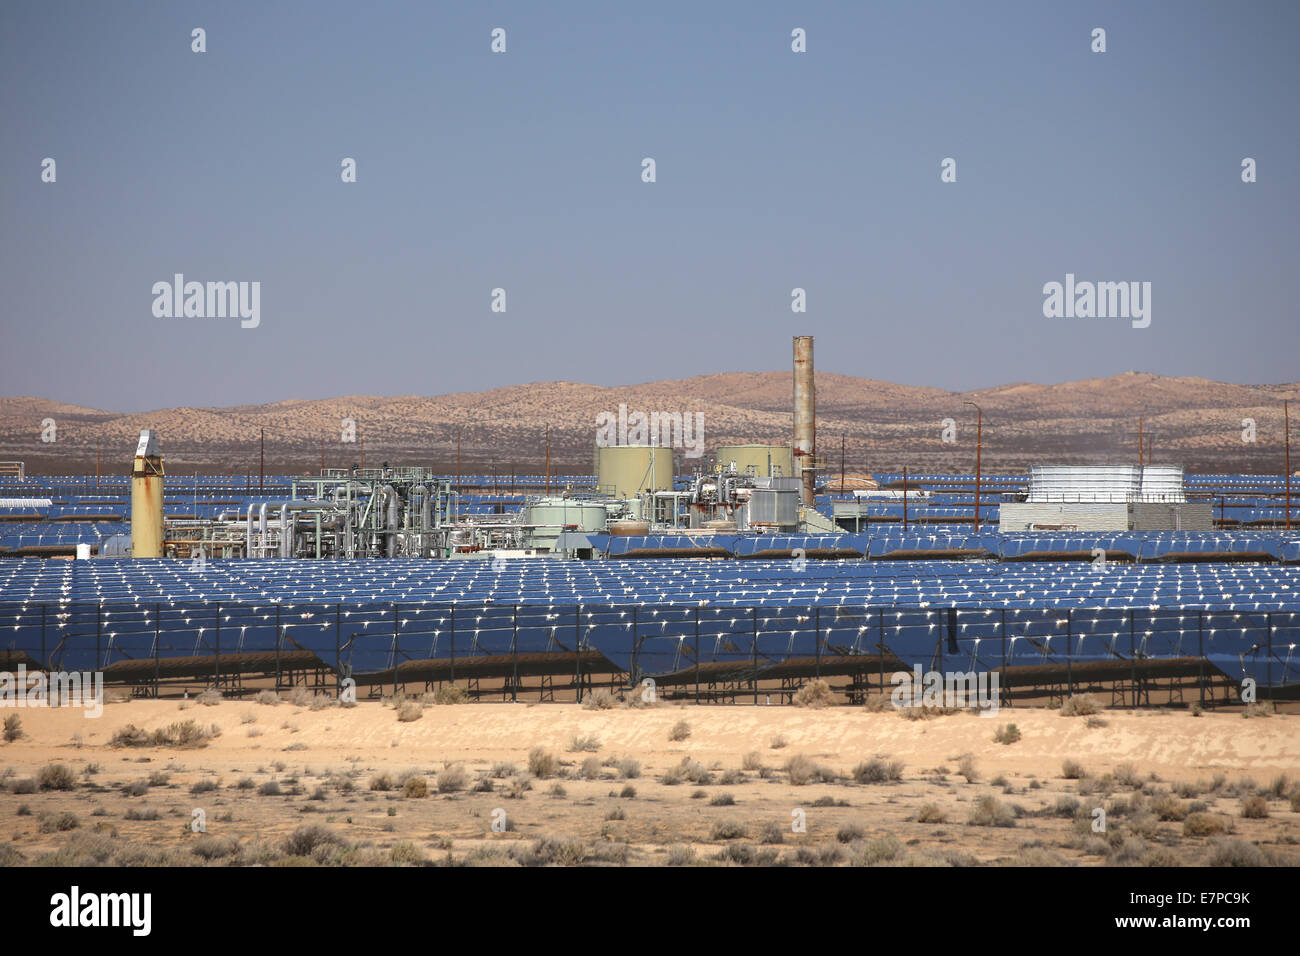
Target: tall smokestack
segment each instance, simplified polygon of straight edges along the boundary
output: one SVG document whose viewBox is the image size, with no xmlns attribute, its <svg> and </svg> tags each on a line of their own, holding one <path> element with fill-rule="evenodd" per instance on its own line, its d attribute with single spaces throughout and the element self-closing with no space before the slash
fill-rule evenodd
<svg viewBox="0 0 1300 956">
<path fill-rule="evenodd" d="M 164 496 L 163 489 L 164 469 L 155 431 L 143 430 L 140 436 L 132 470 L 131 530 L 133 558 L 162 557 L 164 542 Z"/>
<path fill-rule="evenodd" d="M 794 438 L 794 454 L 802 481 L 801 501 L 806 507 L 814 504 L 815 478 L 814 452 L 815 448 L 815 392 L 812 336 L 796 336 L 793 340 L 794 373 L 793 384 Z"/>
</svg>

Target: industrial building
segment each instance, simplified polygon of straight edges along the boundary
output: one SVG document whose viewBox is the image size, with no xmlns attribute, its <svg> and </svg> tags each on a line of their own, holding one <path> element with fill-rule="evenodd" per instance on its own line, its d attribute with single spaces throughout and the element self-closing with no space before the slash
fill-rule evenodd
<svg viewBox="0 0 1300 956">
<path fill-rule="evenodd" d="M 1188 501 L 1181 465 L 1036 465 L 1031 469 L 1028 490 L 1021 500 L 1003 500 L 1000 505 L 1000 531 L 1207 531 L 1213 529 L 1213 506 L 1209 500 Z"/>
</svg>

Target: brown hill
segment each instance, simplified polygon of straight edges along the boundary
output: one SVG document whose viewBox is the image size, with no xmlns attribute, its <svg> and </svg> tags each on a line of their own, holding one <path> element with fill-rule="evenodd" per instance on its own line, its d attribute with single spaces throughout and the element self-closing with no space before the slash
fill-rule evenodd
<svg viewBox="0 0 1300 956">
<path fill-rule="evenodd" d="M 170 472 L 257 473 L 260 429 L 265 429 L 267 472 L 314 472 L 319 466 L 323 440 L 326 464 L 336 466 L 365 462 L 426 465 L 454 473 L 458 430 L 461 438 L 461 467 L 465 473 L 540 473 L 544 465 L 546 428 L 550 426 L 553 473 L 589 472 L 597 413 L 619 409 L 702 414 L 707 452 L 721 444 L 791 440 L 791 375 L 785 372 L 727 373 L 617 387 L 553 381 L 439 396 L 357 396 L 223 408 L 172 408 L 127 415 L 30 397 L 0 399 L 0 458 L 24 460 L 31 472 L 94 473 L 97 449 L 102 449 L 104 472 L 125 471 L 140 429 L 158 429 Z M 1015 383 L 964 393 L 830 374 L 817 375 L 818 442 L 824 470 L 839 473 L 842 441 L 848 471 L 971 471 L 975 462 L 975 412 L 965 401 L 977 401 L 984 411 L 984 467 L 987 472 L 1021 471 L 1033 462 L 1137 461 L 1138 417 L 1157 461 L 1180 462 L 1193 471 L 1280 472 L 1282 465 L 1282 400 L 1300 405 L 1300 383 L 1254 386 L 1129 372 L 1118 376 L 1052 385 Z M 41 442 L 42 422 L 48 418 L 57 424 L 56 442 Z M 341 441 L 345 418 L 355 420 L 358 443 Z M 1242 419 L 1254 419 L 1256 441 L 1244 443 Z M 945 418 L 957 425 L 955 442 L 942 441 Z"/>
</svg>

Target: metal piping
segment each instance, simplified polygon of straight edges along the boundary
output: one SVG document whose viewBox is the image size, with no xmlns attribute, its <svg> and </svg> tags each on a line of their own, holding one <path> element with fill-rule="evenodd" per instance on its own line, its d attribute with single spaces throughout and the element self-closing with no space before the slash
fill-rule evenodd
<svg viewBox="0 0 1300 956">
<path fill-rule="evenodd" d="M 397 539 L 397 528 L 399 524 L 398 499 L 396 492 L 392 485 L 384 485 L 381 491 L 386 495 L 385 546 L 386 556 L 390 558 L 396 557 Z"/>
</svg>

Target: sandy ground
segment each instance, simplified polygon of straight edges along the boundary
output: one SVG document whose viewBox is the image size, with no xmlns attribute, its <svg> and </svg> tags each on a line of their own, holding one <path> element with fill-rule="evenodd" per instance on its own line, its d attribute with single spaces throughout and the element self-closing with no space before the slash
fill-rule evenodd
<svg viewBox="0 0 1300 956">
<path fill-rule="evenodd" d="M 1104 727 L 1039 708 L 1005 709 L 993 720 L 962 712 L 920 720 L 848 706 L 808 709 L 784 706 L 688 705 L 590 710 L 571 704 L 481 703 L 425 707 L 419 720 L 400 722 L 389 704 L 371 701 L 346 709 L 226 701 L 210 706 L 172 700 L 108 704 L 98 720 L 71 709 L 5 710 L 21 717 L 23 738 L 0 745 L 0 862 L 33 863 L 63 847 L 88 847 L 91 834 L 101 838 L 100 858 L 124 864 L 121 847 L 160 849 L 139 861 L 196 862 L 192 812 L 202 808 L 208 836 L 237 840 L 239 849 L 223 862 L 275 862 L 283 838 L 305 823 L 322 824 L 355 852 L 341 862 L 620 862 L 648 864 L 726 859 L 737 863 L 871 862 L 930 864 L 1207 864 L 1261 851 L 1266 862 L 1295 866 L 1300 854 L 1300 715 L 1245 719 L 1239 714 L 1104 710 Z M 109 742 L 128 723 L 150 731 L 190 718 L 221 733 L 202 747 L 114 747 Z M 854 768 L 874 756 L 902 762 L 901 780 L 879 783 L 855 782 Z M 50 790 L 21 785 L 50 763 L 63 763 L 76 777 L 72 790 Z M 427 797 L 370 788 L 377 777 L 412 774 L 428 780 Z M 796 785 L 785 765 L 798 754 L 833 772 L 835 779 Z M 970 823 L 981 797 L 1000 801 L 1013 816 L 1004 827 Z M 670 784 L 662 778 L 685 758 L 698 762 L 707 782 Z M 1206 836 L 1188 833 L 1182 815 L 1205 811 L 1226 830 Z M 439 775 L 458 764 L 465 769 L 465 788 L 438 793 Z M 556 767 L 542 778 L 528 772 L 534 747 L 554 755 Z M 1011 745 L 993 742 L 994 731 L 1012 721 L 1022 736 Z M 537 853 L 539 839 L 569 844 L 568 855 Z M 1267 817 L 1241 815 L 1250 796 L 1262 797 Z M 1065 779 L 1065 759 L 1080 763 L 1087 777 Z M 1095 832 L 1092 810 L 1106 809 L 1107 830 Z M 671 730 L 685 720 L 690 736 L 671 741 Z M 73 814 L 78 825 L 60 831 L 62 814 Z M 217 784 L 203 793 L 190 791 L 201 780 Z M 506 832 L 492 832 L 493 818 L 507 821 Z M 273 779 L 283 794 L 260 792 Z M 91 862 L 73 852 L 63 862 Z"/>
</svg>

